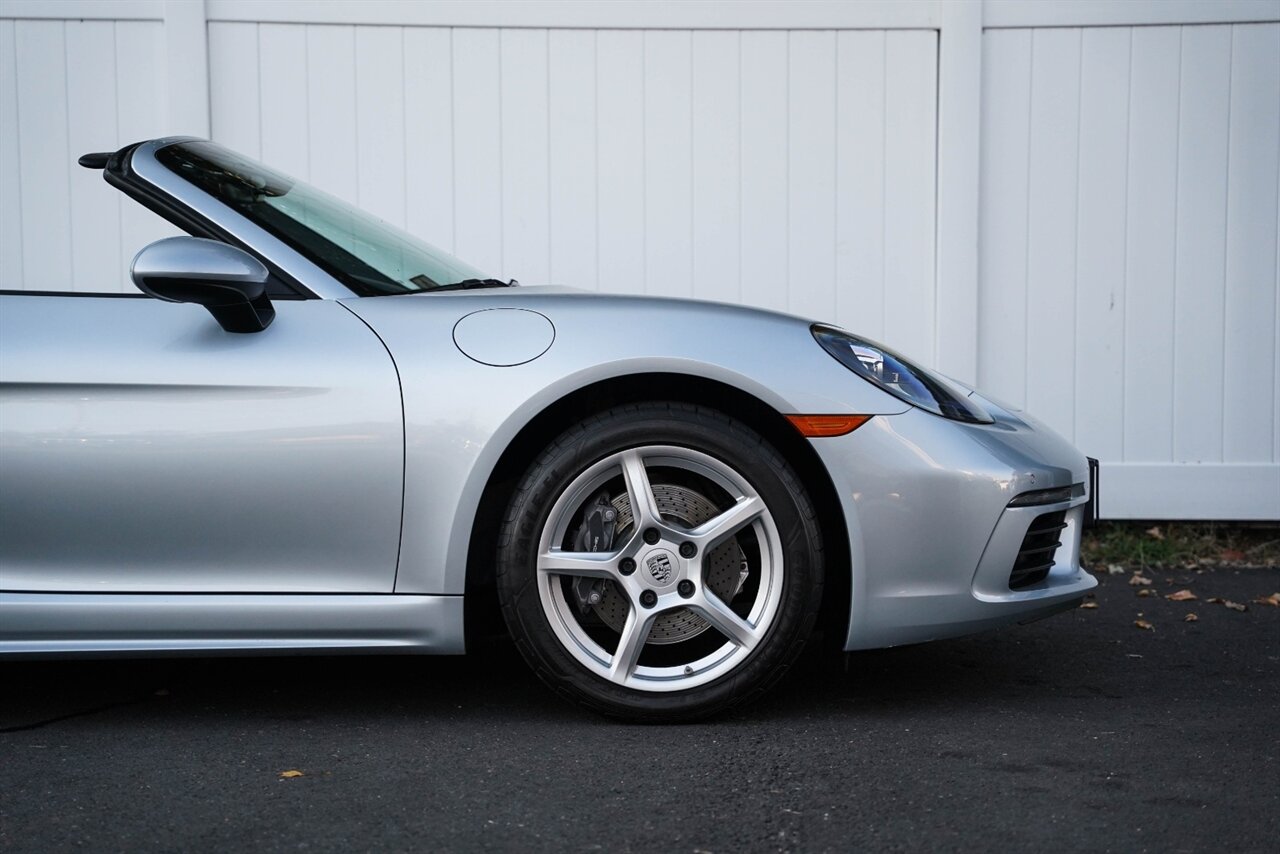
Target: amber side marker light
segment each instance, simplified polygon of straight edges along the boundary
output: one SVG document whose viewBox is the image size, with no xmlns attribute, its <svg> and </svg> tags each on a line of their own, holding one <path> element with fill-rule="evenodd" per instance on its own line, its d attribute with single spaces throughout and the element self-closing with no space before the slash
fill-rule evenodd
<svg viewBox="0 0 1280 854">
<path fill-rule="evenodd" d="M 831 437 L 845 435 L 853 431 L 868 421 L 873 416 L 869 415 L 788 415 L 787 418 L 803 436 L 814 438 L 819 437 Z"/>
</svg>

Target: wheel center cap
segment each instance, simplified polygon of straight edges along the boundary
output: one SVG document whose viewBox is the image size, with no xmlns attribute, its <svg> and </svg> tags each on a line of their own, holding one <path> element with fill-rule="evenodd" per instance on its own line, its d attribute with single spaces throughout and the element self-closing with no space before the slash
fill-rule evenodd
<svg viewBox="0 0 1280 854">
<path fill-rule="evenodd" d="M 644 567 L 650 581 L 655 586 L 665 586 L 671 583 L 676 577 L 679 564 L 674 554 L 664 549 L 654 549 L 647 554 L 644 559 Z"/>
</svg>

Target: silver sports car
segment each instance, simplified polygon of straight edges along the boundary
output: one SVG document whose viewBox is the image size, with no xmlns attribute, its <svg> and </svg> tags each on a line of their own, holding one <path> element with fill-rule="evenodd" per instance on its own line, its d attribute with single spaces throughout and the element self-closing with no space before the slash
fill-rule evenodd
<svg viewBox="0 0 1280 854">
<path fill-rule="evenodd" d="M 1044 426 L 878 344 L 824 323 L 738 306 L 593 293 L 500 281 L 320 191 L 208 141 L 167 137 L 80 159 L 113 186 L 190 234 L 146 245 L 131 262 L 138 295 L 0 291 L 0 652 L 13 655 L 299 652 L 462 653 L 467 628 L 498 612 L 528 663 L 554 689 L 602 713 L 644 720 L 694 719 L 756 696 L 780 679 L 819 620 L 851 650 L 919 642 L 1046 616 L 1074 606 L 1096 583 L 1079 565 L 1080 534 L 1094 499 L 1095 472 L 1086 458 Z"/>
</svg>

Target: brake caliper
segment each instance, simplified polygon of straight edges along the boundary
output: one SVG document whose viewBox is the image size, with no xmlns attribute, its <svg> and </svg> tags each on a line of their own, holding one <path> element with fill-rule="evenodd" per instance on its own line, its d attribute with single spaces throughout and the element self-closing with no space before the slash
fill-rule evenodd
<svg viewBox="0 0 1280 854">
<path fill-rule="evenodd" d="M 583 509 L 582 521 L 574 537 L 574 550 L 581 552 L 601 552 L 611 550 L 616 532 L 617 512 L 611 503 L 607 492 L 603 491 Z M 580 612 L 585 614 L 602 600 L 605 590 L 605 580 L 577 576 L 572 584 Z"/>
</svg>

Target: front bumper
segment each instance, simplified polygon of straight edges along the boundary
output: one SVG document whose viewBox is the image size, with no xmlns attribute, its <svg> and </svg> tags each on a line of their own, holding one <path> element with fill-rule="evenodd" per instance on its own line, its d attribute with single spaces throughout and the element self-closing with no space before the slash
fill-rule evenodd
<svg viewBox="0 0 1280 854">
<path fill-rule="evenodd" d="M 984 402 L 997 420 L 993 425 L 958 424 L 916 409 L 895 416 L 878 416 L 847 437 L 811 440 L 832 477 L 850 535 L 851 579 L 850 617 L 845 649 L 870 649 L 933 640 L 1036 619 L 1073 607 L 1098 582 L 1080 567 L 1080 540 L 1092 487 L 1088 461 L 1066 441 L 1032 419 Z M 1042 514 L 1065 511 L 1065 528 L 1046 577 L 1020 589 L 1010 589 L 1010 574 L 1031 523 Z M 1068 501 L 1027 507 L 1009 507 L 1010 500 L 1025 492 L 1077 484 L 1085 484 L 1085 494 Z"/>
</svg>

